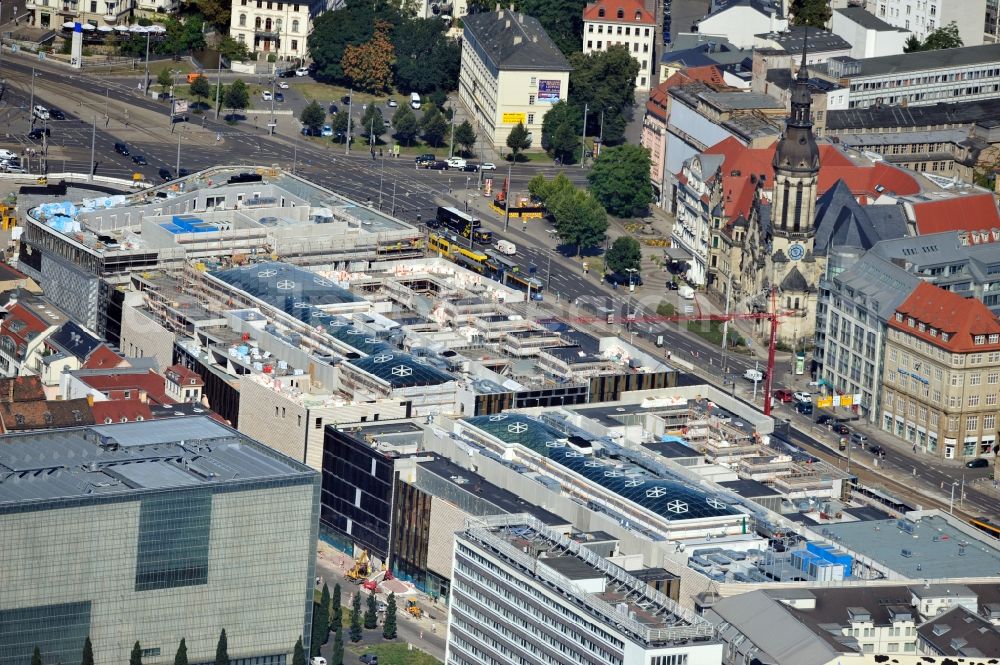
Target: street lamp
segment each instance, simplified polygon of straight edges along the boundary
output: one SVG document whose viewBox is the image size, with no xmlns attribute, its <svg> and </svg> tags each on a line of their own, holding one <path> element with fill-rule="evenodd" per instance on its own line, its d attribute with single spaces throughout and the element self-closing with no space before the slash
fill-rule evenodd
<svg viewBox="0 0 1000 665">
<path fill-rule="evenodd" d="M 954 497 L 955 491 L 955 487 L 959 484 L 957 481 L 953 481 L 951 485 L 951 492 L 949 504 L 949 514 L 953 514 Z"/>
</svg>

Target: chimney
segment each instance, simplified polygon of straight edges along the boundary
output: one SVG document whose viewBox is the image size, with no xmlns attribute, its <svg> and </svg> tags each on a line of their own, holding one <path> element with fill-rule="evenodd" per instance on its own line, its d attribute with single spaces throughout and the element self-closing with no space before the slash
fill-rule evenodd
<svg viewBox="0 0 1000 665">
<path fill-rule="evenodd" d="M 93 393 L 88 393 L 87 398 L 88 407 L 89 406 L 93 407 L 95 401 Z"/>
<path fill-rule="evenodd" d="M 498 19 L 504 18 L 503 17 L 503 11 L 501 3 L 497 3 L 496 6 L 496 10 L 498 15 Z"/>
<path fill-rule="evenodd" d="M 146 404 L 148 399 L 148 394 L 146 390 L 140 389 L 138 392 L 138 399 L 141 404 Z"/>
<path fill-rule="evenodd" d="M 773 10 L 770 14 L 770 28 L 769 32 L 773 34 L 777 32 L 777 27 L 776 14 Z"/>
<path fill-rule="evenodd" d="M 513 45 L 516 46 L 522 43 L 522 36 L 520 35 L 515 35 L 513 39 Z"/>
<path fill-rule="evenodd" d="M 524 16 L 523 12 L 519 13 L 518 14 L 518 22 L 521 24 L 525 23 L 524 22 Z"/>
</svg>

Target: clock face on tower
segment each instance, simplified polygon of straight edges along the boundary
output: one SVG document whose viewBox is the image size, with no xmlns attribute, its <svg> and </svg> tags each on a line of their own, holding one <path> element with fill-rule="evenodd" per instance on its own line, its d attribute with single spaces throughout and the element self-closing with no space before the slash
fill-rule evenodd
<svg viewBox="0 0 1000 665">
<path fill-rule="evenodd" d="M 800 244 L 792 244 L 788 249 L 788 255 L 791 260 L 796 261 L 802 259 L 805 253 L 804 247 Z"/>
</svg>

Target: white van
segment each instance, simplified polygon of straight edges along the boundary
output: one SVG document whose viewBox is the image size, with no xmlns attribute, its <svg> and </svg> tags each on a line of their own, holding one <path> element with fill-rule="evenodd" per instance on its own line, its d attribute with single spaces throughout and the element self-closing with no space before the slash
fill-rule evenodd
<svg viewBox="0 0 1000 665">
<path fill-rule="evenodd" d="M 508 240 L 501 239 L 493 246 L 501 253 L 506 255 L 511 256 L 516 254 L 516 245 Z"/>
<path fill-rule="evenodd" d="M 413 91 L 410 96 L 410 104 L 411 108 L 415 109 L 419 109 L 421 106 L 421 99 L 419 94 Z"/>
</svg>

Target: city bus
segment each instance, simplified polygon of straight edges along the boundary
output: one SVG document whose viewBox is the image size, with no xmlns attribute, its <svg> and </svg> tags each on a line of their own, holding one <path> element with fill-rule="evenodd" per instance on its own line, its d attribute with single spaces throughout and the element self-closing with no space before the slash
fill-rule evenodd
<svg viewBox="0 0 1000 665">
<path fill-rule="evenodd" d="M 451 206 L 440 206 L 437 211 L 437 221 L 449 230 L 466 238 L 472 237 L 474 243 L 487 244 L 493 244 L 493 232 L 482 228 L 482 222 L 476 218 Z"/>
</svg>

